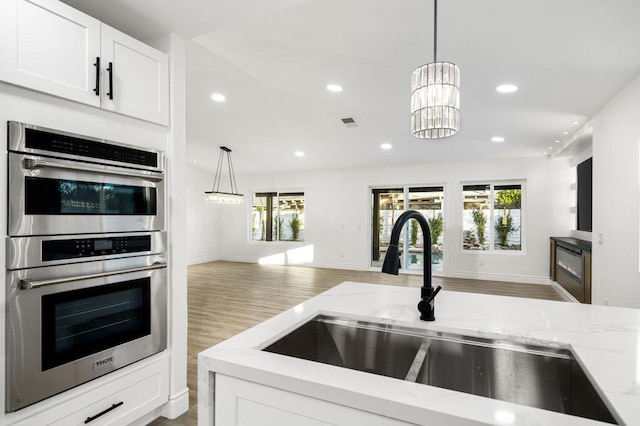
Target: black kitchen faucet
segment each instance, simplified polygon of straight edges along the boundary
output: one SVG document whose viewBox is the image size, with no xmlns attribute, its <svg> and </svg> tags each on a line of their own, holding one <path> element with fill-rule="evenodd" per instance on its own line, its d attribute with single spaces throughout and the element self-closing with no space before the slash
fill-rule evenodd
<svg viewBox="0 0 640 426">
<path fill-rule="evenodd" d="M 398 243 L 401 231 L 406 222 L 412 219 L 416 220 L 421 227 L 423 235 L 424 261 L 423 276 L 423 285 L 421 289 L 421 300 L 418 304 L 418 309 L 421 314 L 420 319 L 426 321 L 435 321 L 434 309 L 435 298 L 442 286 L 438 286 L 435 290 L 432 286 L 431 255 L 431 233 L 427 221 L 421 213 L 413 210 L 410 210 L 403 213 L 397 220 L 393 228 L 389 246 L 383 263 L 382 270 L 383 273 L 398 275 L 400 264 Z"/>
</svg>

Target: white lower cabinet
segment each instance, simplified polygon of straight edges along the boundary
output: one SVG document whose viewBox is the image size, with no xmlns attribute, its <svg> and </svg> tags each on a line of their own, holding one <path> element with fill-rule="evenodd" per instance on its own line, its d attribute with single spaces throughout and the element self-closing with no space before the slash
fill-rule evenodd
<svg viewBox="0 0 640 426">
<path fill-rule="evenodd" d="M 409 426 L 412 424 L 348 407 L 349 401 L 344 401 L 345 405 L 336 404 L 223 375 L 215 374 L 215 383 L 214 426 L 281 426 L 285 425 L 308 426 Z"/>
<path fill-rule="evenodd" d="M 134 365 L 112 373 L 102 378 L 66 392 L 51 398 L 61 400 L 51 408 L 42 410 L 16 423 L 8 422 L 13 426 L 115 426 L 128 425 L 167 402 L 169 393 L 168 374 L 168 357 L 164 356 L 154 361 L 144 360 L 139 362 L 143 367 Z M 99 383 L 100 379 L 105 380 L 114 379 L 105 383 Z M 35 409 L 36 405 L 23 410 L 28 411 Z M 81 390 L 85 387 L 90 387 L 86 392 Z M 48 400 L 43 404 L 50 404 Z"/>
</svg>

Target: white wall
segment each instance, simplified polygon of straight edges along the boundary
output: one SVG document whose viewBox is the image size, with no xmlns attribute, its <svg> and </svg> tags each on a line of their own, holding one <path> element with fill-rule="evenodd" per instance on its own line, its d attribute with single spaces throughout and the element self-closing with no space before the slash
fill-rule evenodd
<svg viewBox="0 0 640 426">
<path fill-rule="evenodd" d="M 610 305 L 640 308 L 639 238 L 640 200 L 639 170 L 640 120 L 640 75 L 603 108 L 593 119 L 593 258 L 593 303 L 604 304 L 606 300 Z M 598 243 L 598 234 L 602 234 L 603 244 Z"/>
<path fill-rule="evenodd" d="M 211 191 L 214 173 L 208 172 L 195 164 L 187 164 L 187 192 L 186 196 L 187 202 L 187 264 L 194 264 L 217 260 L 220 258 L 219 252 L 218 217 L 226 217 L 228 213 L 235 214 L 242 214 L 241 206 L 222 206 L 206 203 L 204 199 L 204 191 Z"/>
<path fill-rule="evenodd" d="M 251 262 L 270 260 L 341 269 L 369 269 L 370 255 L 370 187 L 394 185 L 423 185 L 436 184 L 445 186 L 445 271 L 448 276 L 542 283 L 548 283 L 549 255 L 549 236 L 567 235 L 570 221 L 570 169 L 568 161 L 539 158 L 486 161 L 426 164 L 396 167 L 380 167 L 299 172 L 245 176 L 238 176 L 239 189 L 246 194 L 244 206 L 212 206 L 219 215 L 215 241 L 208 242 L 201 241 L 200 226 L 190 223 L 189 245 L 198 245 L 203 251 L 215 253 L 217 259 Z M 461 252 L 462 199 L 461 182 L 507 180 L 526 179 L 524 238 L 524 253 Z M 305 243 L 269 243 L 248 241 L 248 212 L 250 208 L 250 194 L 257 190 L 305 190 Z M 198 198 L 189 198 L 188 210 L 198 209 L 200 216 L 210 211 L 201 200 L 202 194 L 198 194 Z M 206 187 L 194 172 L 188 175 L 190 186 Z M 190 263 L 196 263 L 197 257 L 189 257 Z"/>
</svg>

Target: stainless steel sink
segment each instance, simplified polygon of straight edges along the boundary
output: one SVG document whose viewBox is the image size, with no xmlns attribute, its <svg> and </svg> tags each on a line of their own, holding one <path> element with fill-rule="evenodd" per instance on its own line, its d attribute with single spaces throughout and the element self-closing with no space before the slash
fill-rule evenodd
<svg viewBox="0 0 640 426">
<path fill-rule="evenodd" d="M 568 348 L 523 344 L 514 342 L 493 340 L 455 334 L 436 332 L 326 316 L 318 316 L 264 349 L 269 352 L 453 390 L 601 421 L 617 424 L 606 404 Z"/>
</svg>

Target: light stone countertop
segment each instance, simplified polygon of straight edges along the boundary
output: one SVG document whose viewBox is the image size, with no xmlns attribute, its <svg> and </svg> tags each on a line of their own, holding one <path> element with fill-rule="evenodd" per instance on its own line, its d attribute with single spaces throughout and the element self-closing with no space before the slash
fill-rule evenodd
<svg viewBox="0 0 640 426">
<path fill-rule="evenodd" d="M 478 424 L 515 425 L 593 425 L 605 423 L 453 391 L 265 352 L 260 350 L 320 314 L 495 339 L 508 339 L 523 343 L 569 346 L 608 401 L 615 416 L 625 425 L 640 425 L 640 310 L 457 292 L 441 291 L 436 299 L 435 322 L 420 321 L 416 307 L 421 291 L 417 288 L 346 282 L 198 354 L 199 370 L 198 403 L 200 424 L 212 424 L 213 373 L 218 373 L 416 424 L 474 425 Z"/>
</svg>

